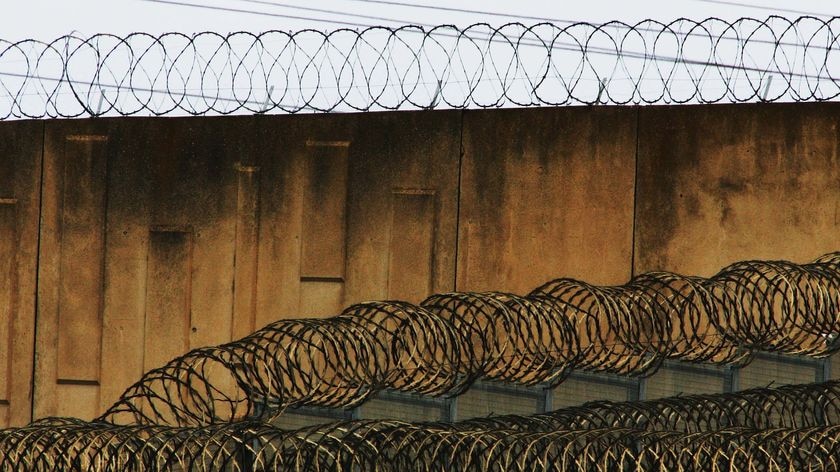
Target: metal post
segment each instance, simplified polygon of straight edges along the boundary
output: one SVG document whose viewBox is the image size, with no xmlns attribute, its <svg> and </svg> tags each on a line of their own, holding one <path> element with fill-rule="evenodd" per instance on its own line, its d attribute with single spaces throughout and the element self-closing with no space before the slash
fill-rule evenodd
<svg viewBox="0 0 840 472">
<path fill-rule="evenodd" d="M 274 85 L 272 85 L 267 92 L 265 100 L 263 104 L 263 108 L 262 113 L 266 113 L 270 108 L 271 102 L 271 96 L 273 92 L 274 88 Z"/>
<path fill-rule="evenodd" d="M 103 90 L 100 90 L 100 95 L 95 115 L 96 117 L 100 116 L 103 102 L 104 100 L 105 95 Z"/>
<path fill-rule="evenodd" d="M 724 383 L 723 388 L 725 393 L 734 392 L 738 391 L 740 388 L 740 367 L 730 365 L 725 367 L 724 378 Z"/>
<path fill-rule="evenodd" d="M 553 410 L 553 389 L 548 386 L 537 386 L 540 388 L 539 395 L 537 399 L 537 413 L 545 413 L 549 412 Z"/>
<path fill-rule="evenodd" d="M 456 421 L 457 417 L 457 397 L 452 397 L 444 400 L 442 410 L 442 420 L 446 422 L 452 422 Z"/>
<path fill-rule="evenodd" d="M 635 386 L 635 398 L 632 399 L 635 401 L 641 401 L 647 399 L 647 377 L 637 379 Z"/>
<path fill-rule="evenodd" d="M 773 80 L 774 75 L 770 74 L 768 77 L 767 82 L 764 89 L 762 97 L 762 101 L 766 101 L 767 97 L 769 93 L 769 90 Z"/>
</svg>

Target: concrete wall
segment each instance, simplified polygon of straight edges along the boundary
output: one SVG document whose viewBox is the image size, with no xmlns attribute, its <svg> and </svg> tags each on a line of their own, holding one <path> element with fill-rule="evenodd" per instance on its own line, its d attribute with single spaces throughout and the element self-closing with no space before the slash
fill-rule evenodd
<svg viewBox="0 0 840 472">
<path fill-rule="evenodd" d="M 41 160 L 43 137 L 43 124 L 36 122 L 11 122 L 0 125 L 0 427 L 7 424 L 18 425 L 28 423 L 31 418 L 34 346 L 36 318 L 36 282 L 38 250 Z"/>
<path fill-rule="evenodd" d="M 750 258 L 787 258 L 801 263 L 840 247 L 839 108 L 835 103 L 664 107 L 577 107 L 533 109 L 167 119 L 138 118 L 0 123 L 0 426 L 24 424 L 31 419 L 58 414 L 93 418 L 144 372 L 189 349 L 229 341 L 279 318 L 335 315 L 346 305 L 364 300 L 398 298 L 418 302 L 429 293 L 454 290 L 528 291 L 550 278 L 567 275 L 599 284 L 621 284 L 635 273 L 658 269 L 709 276 L 727 263 Z M 408 398 L 382 398 L 359 409 L 355 415 L 429 418 L 535 411 L 597 398 L 625 399 L 817 379 L 831 375 L 832 366 L 819 361 L 765 357 L 741 370 L 669 364 L 648 380 L 578 374 L 552 391 L 482 385 L 461 397 L 455 405 Z M 289 424 L 307 423 L 303 414 Z"/>
<path fill-rule="evenodd" d="M 840 248 L 840 129 L 840 106 L 827 104 L 810 104 L 677 107 L 647 107 L 639 110 L 639 147 L 638 152 L 636 234 L 634 268 L 637 273 L 657 269 L 708 276 L 733 261 L 749 259 L 785 259 L 804 262 Z"/>
<path fill-rule="evenodd" d="M 582 108 L 581 107 L 466 112 L 464 120 L 458 272 L 458 288 L 465 291 L 504 290 L 525 293 L 558 276 L 574 277 L 600 284 L 618 284 L 626 282 L 631 275 L 632 259 L 634 185 L 637 111 L 633 108 L 611 107 Z"/>
</svg>

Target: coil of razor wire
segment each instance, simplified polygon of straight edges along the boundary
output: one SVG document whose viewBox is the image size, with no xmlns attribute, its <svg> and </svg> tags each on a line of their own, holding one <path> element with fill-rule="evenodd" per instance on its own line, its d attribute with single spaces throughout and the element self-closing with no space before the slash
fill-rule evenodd
<svg viewBox="0 0 840 472">
<path fill-rule="evenodd" d="M 449 423 L 414 423 L 386 420 L 343 421 L 293 430 L 283 430 L 268 423 L 247 421 L 190 428 L 153 425 L 120 426 L 101 422 L 90 423 L 71 419 L 45 419 L 23 428 L 0 430 L 0 470 L 48 470 L 111 471 L 123 470 L 294 471 L 315 470 L 350 471 L 363 470 L 396 471 L 492 470 L 509 471 L 575 470 L 598 471 L 631 470 L 660 471 L 683 470 L 836 470 L 840 449 L 840 381 L 775 388 L 760 388 L 737 393 L 672 397 L 644 402 L 597 402 L 532 416 L 513 415 Z"/>
<path fill-rule="evenodd" d="M 551 23 L 423 27 L 415 26 L 342 29 L 326 32 L 312 30 L 191 34 L 67 35 L 51 40 L 0 40 L 0 119 L 25 118 L 144 115 L 148 116 L 250 113 L 280 113 L 595 104 L 714 103 L 834 100 L 840 93 L 840 18 L 804 17 L 793 19 L 771 16 L 765 19 L 743 18 L 731 22 L 719 19 L 660 21 L 555 24 Z"/>
<path fill-rule="evenodd" d="M 600 287 L 571 279 L 554 279 L 525 296 L 501 293 L 453 293 L 433 295 L 418 305 L 398 301 L 370 302 L 353 305 L 334 318 L 279 320 L 238 341 L 195 350 L 145 374 L 99 419 L 118 424 L 194 426 L 228 422 L 256 415 L 259 410 L 269 417 L 282 414 L 287 408 L 300 406 L 353 407 L 386 389 L 436 396 L 456 396 L 480 379 L 527 385 L 557 385 L 573 370 L 636 375 L 650 375 L 666 358 L 689 362 L 746 363 L 754 351 L 769 351 L 818 357 L 836 352 L 840 311 L 840 253 L 830 253 L 807 265 L 781 261 L 746 261 L 730 265 L 708 279 L 661 272 L 642 274 L 622 286 Z"/>
</svg>

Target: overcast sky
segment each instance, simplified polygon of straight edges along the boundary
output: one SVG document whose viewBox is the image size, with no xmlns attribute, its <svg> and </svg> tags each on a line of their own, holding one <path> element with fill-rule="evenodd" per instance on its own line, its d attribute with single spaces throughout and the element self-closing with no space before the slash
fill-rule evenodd
<svg viewBox="0 0 840 472">
<path fill-rule="evenodd" d="M 219 41 L 207 36 L 197 42 L 198 56 L 176 54 L 179 38 L 167 38 L 180 62 L 173 75 L 159 65 L 158 48 L 150 44 L 149 54 L 128 56 L 125 46 L 113 37 L 94 44 L 109 52 L 109 44 L 118 49 L 102 57 L 72 41 L 56 43 L 74 51 L 72 66 L 62 70 L 61 47 L 44 48 L 32 43 L 0 51 L 0 117 L 53 115 L 58 108 L 63 116 L 78 116 L 99 109 L 103 114 L 160 112 L 171 114 L 190 113 L 271 111 L 271 103 L 285 109 L 349 111 L 376 103 L 373 109 L 416 106 L 507 106 L 537 103 L 532 93 L 539 92 L 540 103 L 563 103 L 574 89 L 574 103 L 623 103 L 737 100 L 756 100 L 759 94 L 774 100 L 836 98 L 840 92 L 840 79 L 824 79 L 840 67 L 840 54 L 826 59 L 824 42 L 835 44 L 832 30 L 822 29 L 818 38 L 807 39 L 816 24 L 811 22 L 801 28 L 802 38 L 779 23 L 751 37 L 749 51 L 737 50 L 738 41 L 709 42 L 708 38 L 687 39 L 676 49 L 673 38 L 657 36 L 657 27 L 640 31 L 651 38 L 640 44 L 640 35 L 629 35 L 621 45 L 625 53 L 644 51 L 637 58 L 598 53 L 598 47 L 611 52 L 618 46 L 602 34 L 593 35 L 586 60 L 574 46 L 568 56 L 552 47 L 551 63 L 544 47 L 517 47 L 517 68 L 506 62 L 510 43 L 493 41 L 493 61 L 483 62 L 469 45 L 462 44 L 457 57 L 434 56 L 438 50 L 431 41 L 419 56 L 389 49 L 384 68 L 377 53 L 350 33 L 332 39 L 337 43 L 347 38 L 358 50 L 349 69 L 343 55 L 318 50 L 323 40 L 317 35 L 298 36 L 294 48 L 308 48 L 335 61 L 309 60 L 305 53 L 268 62 L 270 78 L 250 54 L 242 70 L 237 62 L 219 63 L 229 56 L 213 54 Z M 713 17 L 729 20 L 745 17 L 764 19 L 773 14 L 791 19 L 806 15 L 828 18 L 840 12 L 840 3 L 814 0 L 676 0 L 638 1 L 592 0 L 573 2 L 524 0 L 456 2 L 436 0 L 173 0 L 6 0 L 0 22 L 0 41 L 32 39 L 48 42 L 68 33 L 81 38 L 100 33 L 123 35 L 134 32 L 164 33 L 297 31 L 307 29 L 330 31 L 343 28 L 362 29 L 369 26 L 502 24 L 575 21 L 601 23 L 616 20 L 631 24 L 650 18 L 666 23 L 681 18 L 700 20 Z M 281 53 L 286 40 L 277 35 L 265 39 L 272 53 Z M 247 37 L 240 37 L 232 47 L 238 51 L 256 51 Z M 717 70 L 705 68 L 706 61 L 732 63 Z M 143 37 L 132 40 L 139 52 L 150 39 Z M 205 55 L 217 61 L 205 71 Z M 782 47 L 771 47 L 783 31 Z M 128 69 L 128 59 L 144 61 Z M 517 35 L 518 28 L 507 28 L 504 34 Z M 453 42 L 446 32 L 436 40 Z M 446 74 L 436 70 L 452 61 Z M 650 63 L 654 47 L 659 63 Z M 365 38 L 387 37 L 376 31 Z M 470 32 L 481 41 L 482 29 Z M 710 34 L 721 34 L 719 22 Z M 812 49 L 796 49 L 806 41 Z M 670 56 L 686 61 L 677 66 Z M 757 26 L 747 21 L 746 31 Z M 774 73 L 785 76 L 773 82 Z M 239 108 L 244 100 L 251 109 Z M 590 30 L 578 27 L 578 35 Z M 98 61 L 109 59 L 103 68 Z"/>
<path fill-rule="evenodd" d="M 410 2 L 373 2 L 369 0 L 205 0 L 134 0 L 6 0 L 0 22 L 0 38 L 7 40 L 30 38 L 48 40 L 75 30 L 85 35 L 102 32 L 122 34 L 137 31 L 156 33 L 172 31 L 187 33 L 203 31 L 229 32 L 234 31 L 296 30 L 306 28 L 329 30 L 352 25 L 317 21 L 313 19 L 329 20 L 349 23 L 391 25 L 410 23 L 465 25 L 478 22 L 501 24 L 511 21 L 532 23 L 536 20 L 415 7 L 417 5 L 464 9 L 551 19 L 599 22 L 617 20 L 631 23 L 647 18 L 667 21 L 682 17 L 699 19 L 713 16 L 728 19 L 747 16 L 762 18 L 774 14 L 793 18 L 805 13 L 828 16 L 840 14 L 840 4 L 823 0 L 746 0 L 742 1 L 688 0 L 625 1 L 615 0 L 557 1 L 520 0 L 512 1 L 493 0 L 465 2 L 431 0 L 414 0 Z M 315 10 L 335 11 L 330 13 Z"/>
</svg>

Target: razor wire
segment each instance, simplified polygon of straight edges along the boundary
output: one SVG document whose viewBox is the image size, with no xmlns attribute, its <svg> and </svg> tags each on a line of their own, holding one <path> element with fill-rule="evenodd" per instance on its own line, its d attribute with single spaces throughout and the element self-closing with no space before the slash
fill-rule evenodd
<svg viewBox="0 0 840 472">
<path fill-rule="evenodd" d="M 0 450 L 12 450 L 0 459 L 3 470 L 100 472 L 121 471 L 330 471 L 341 472 L 372 471 L 391 472 L 497 471 L 501 472 L 564 471 L 610 472 L 623 470 L 644 471 L 833 471 L 839 466 L 840 426 L 801 429 L 752 430 L 739 428 L 689 434 L 621 429 L 541 432 L 535 433 L 508 430 L 462 431 L 385 421 L 351 425 L 331 425 L 318 431 L 285 431 L 263 424 L 240 423 L 194 430 L 159 427 L 100 427 L 67 421 L 43 427 L 37 426 L 0 432 Z"/>
<path fill-rule="evenodd" d="M 492 25 L 375 27 L 322 32 L 317 30 L 186 34 L 66 35 L 51 41 L 28 39 L 18 41 L 0 40 L 0 119 L 144 115 L 210 115 L 422 109 L 447 109 L 608 104 L 624 105 L 641 104 L 723 103 L 835 100 L 840 94 L 840 18 L 801 17 L 793 20 L 772 15 L 764 20 L 755 18 L 658 21 L 554 24 L 550 23 Z"/>
<path fill-rule="evenodd" d="M 598 287 L 573 279 L 556 279 L 523 296 L 504 293 L 453 293 L 432 295 L 418 305 L 397 301 L 368 302 L 351 306 L 333 318 L 279 320 L 238 341 L 194 350 L 144 374 L 99 420 L 117 424 L 200 426 L 231 422 L 260 415 L 269 420 L 296 406 L 347 407 L 357 406 L 385 389 L 435 396 L 456 396 L 478 379 L 554 387 L 573 370 L 648 376 L 668 358 L 691 362 L 746 363 L 757 350 L 822 357 L 837 351 L 840 310 L 840 253 L 831 253 L 802 266 L 786 261 L 746 261 L 732 264 L 708 279 L 661 272 L 645 273 L 620 286 Z"/>
<path fill-rule="evenodd" d="M 191 428 L 150 425 L 121 426 L 69 419 L 45 419 L 23 428 L 0 430 L 0 470 L 144 471 L 148 470 L 263 471 L 357 471 L 361 470 L 396 471 L 494 470 L 501 471 L 582 470 L 590 471 L 753 470 L 837 470 L 840 454 L 840 382 L 754 389 L 738 393 L 673 397 L 643 402 L 597 402 L 532 416 L 506 416 L 468 420 L 455 423 L 412 423 L 388 420 L 343 421 L 287 431 L 264 422 L 247 421 Z"/>
</svg>

